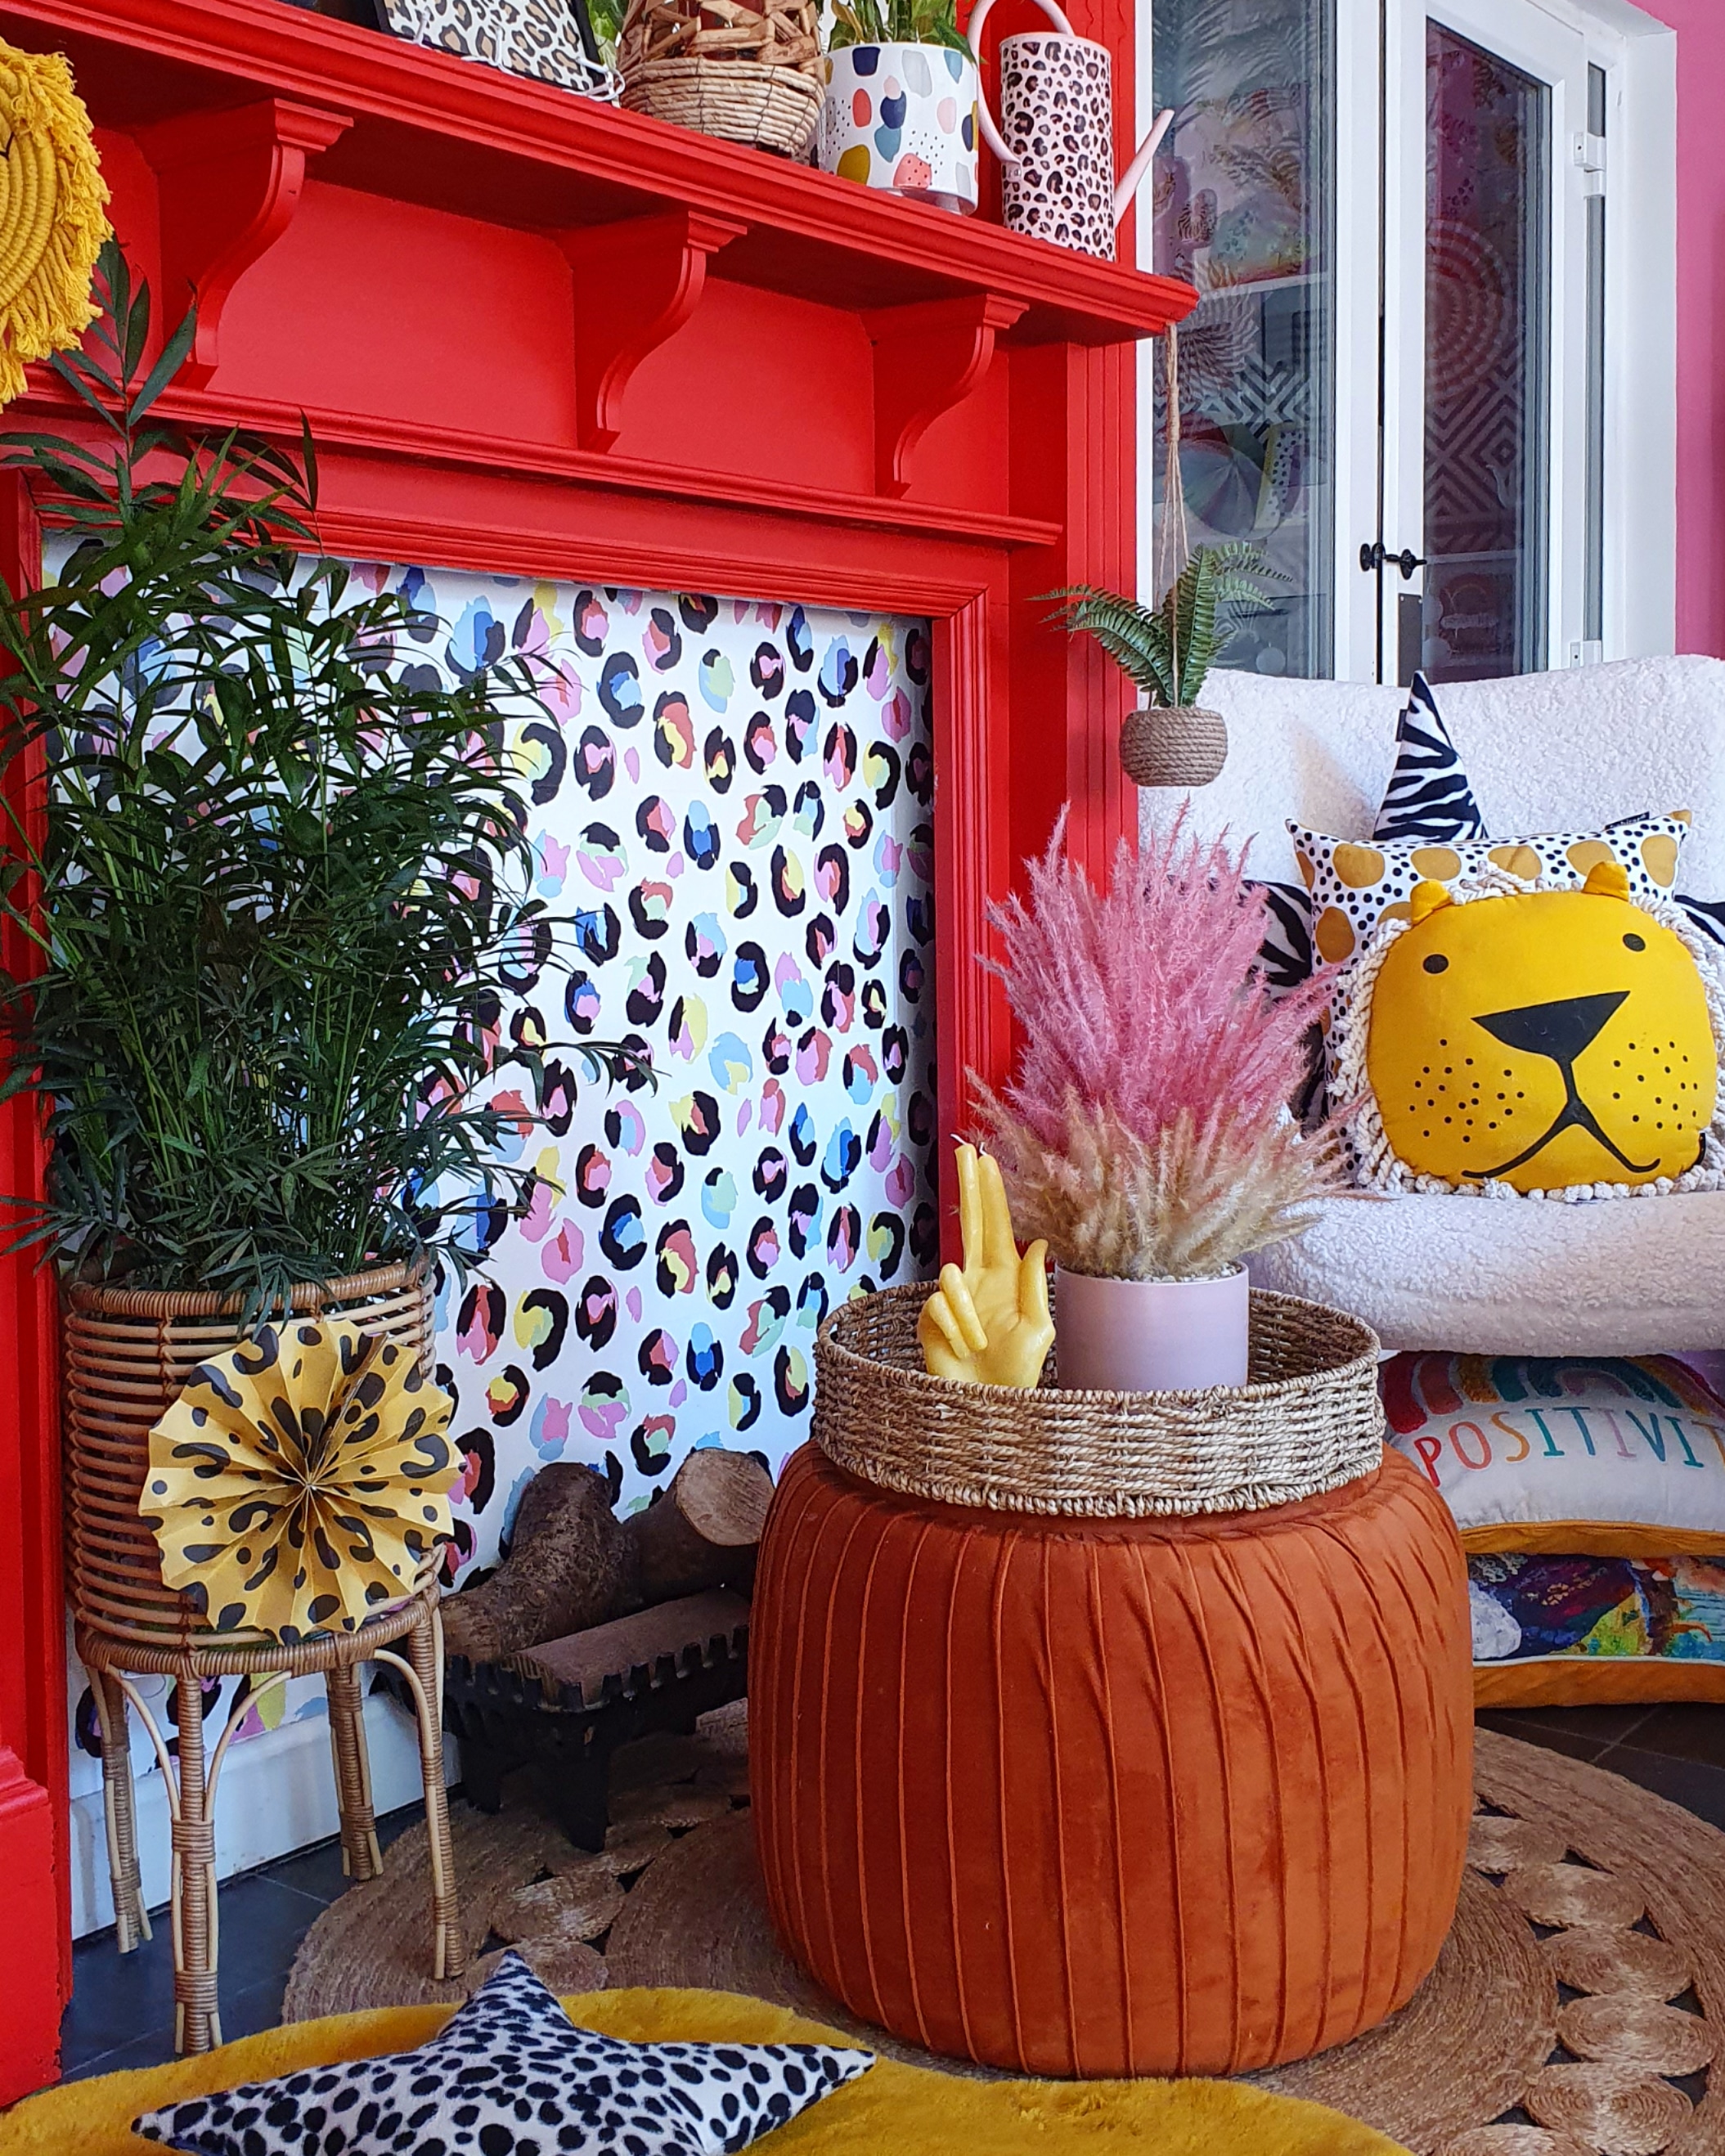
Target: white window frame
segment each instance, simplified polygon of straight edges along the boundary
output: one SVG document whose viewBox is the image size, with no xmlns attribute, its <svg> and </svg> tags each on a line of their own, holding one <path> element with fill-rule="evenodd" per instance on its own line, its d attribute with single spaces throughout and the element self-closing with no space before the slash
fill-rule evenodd
<svg viewBox="0 0 1725 2156">
<path fill-rule="evenodd" d="M 1588 61 L 1607 73 L 1603 638 L 1597 653 L 1580 650 L 1579 546 L 1584 450 L 1574 336 L 1567 366 L 1553 353 L 1547 665 L 1666 653 L 1676 648 L 1676 97 L 1678 33 L 1624 0 L 1526 0 L 1559 28 L 1583 37 Z M 1424 511 L 1402 453 L 1401 501 L 1378 425 L 1380 363 L 1389 371 L 1388 407 L 1423 391 L 1423 284 L 1409 296 L 1396 281 L 1409 272 L 1423 280 L 1423 247 L 1385 258 L 1385 94 L 1394 69 L 1395 16 L 1412 13 L 1405 0 L 1336 0 L 1333 321 L 1335 511 L 1333 671 L 1337 679 L 1374 680 L 1378 653 L 1378 580 L 1359 569 L 1359 545 L 1380 535 L 1389 547 L 1420 549 Z M 1148 597 L 1153 569 L 1153 375 L 1160 346 L 1145 344 L 1138 355 L 1140 592 Z M 1494 25 L 1492 0 L 1431 0 L 1430 13 L 1517 60 L 1517 49 Z M 1136 96 L 1141 135 L 1153 122 L 1150 0 L 1140 0 Z M 1586 117 L 1554 113 L 1553 182 L 1574 187 L 1573 143 Z M 1396 655 L 1393 610 L 1386 607 L 1383 678 L 1394 680 Z M 1151 219 L 1138 219 L 1139 266 L 1152 267 Z M 1579 274 L 1553 249 L 1553 303 L 1561 304 L 1559 280 Z M 1380 338 L 1382 322 L 1413 323 Z M 1423 152 L 1423 119 L 1410 137 Z"/>
</svg>

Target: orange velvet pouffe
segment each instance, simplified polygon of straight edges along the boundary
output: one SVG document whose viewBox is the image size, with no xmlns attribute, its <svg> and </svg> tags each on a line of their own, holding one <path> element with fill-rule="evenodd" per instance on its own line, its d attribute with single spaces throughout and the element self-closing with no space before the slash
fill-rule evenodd
<svg viewBox="0 0 1725 2156">
<path fill-rule="evenodd" d="M 1091 1520 L 956 1508 L 891 1494 L 846 1476 L 810 1445 L 786 1466 L 762 1545 L 752 1622 L 750 1707 L 754 1815 L 771 1913 L 797 1960 L 855 2013 L 931 2050 L 1040 2076 L 1224 2073 L 1286 2061 L 1349 2039 L 1404 2004 L 1431 1968 L 1454 1915 L 1471 1809 L 1471 1659 L 1465 1571 L 1455 1530 L 1439 1496 L 1399 1455 L 1341 1491 L 1267 1512 L 1173 1520 Z"/>
</svg>

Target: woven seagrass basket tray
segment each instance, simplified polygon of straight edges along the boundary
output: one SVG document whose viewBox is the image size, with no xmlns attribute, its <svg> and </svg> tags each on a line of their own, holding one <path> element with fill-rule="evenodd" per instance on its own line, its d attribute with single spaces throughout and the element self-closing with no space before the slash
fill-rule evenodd
<svg viewBox="0 0 1725 2156">
<path fill-rule="evenodd" d="M 1322 1493 L 1373 1471 L 1380 1461 L 1385 1424 L 1377 1385 L 1378 1339 L 1365 1325 L 1338 1311 L 1293 1296 L 1253 1291 L 1249 1383 L 1240 1389 L 1136 1394 L 1059 1390 L 1050 1378 L 1034 1391 L 968 1384 L 928 1375 L 916 1337 L 918 1315 L 934 1284 L 921 1283 L 852 1300 L 830 1315 L 818 1335 L 813 1439 L 839 1467 L 897 1492 L 986 1509 L 1090 1517 L 1173 1516 L 1263 1509 Z"/>
</svg>

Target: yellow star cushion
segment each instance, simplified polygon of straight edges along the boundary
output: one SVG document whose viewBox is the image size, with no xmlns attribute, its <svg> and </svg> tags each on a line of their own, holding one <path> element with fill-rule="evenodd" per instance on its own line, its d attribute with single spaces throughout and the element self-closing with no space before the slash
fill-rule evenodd
<svg viewBox="0 0 1725 2156">
<path fill-rule="evenodd" d="M 1483 890 L 1456 895 L 1434 880 L 1414 887 L 1406 921 L 1389 924 L 1337 1005 L 1337 1046 L 1343 1099 L 1364 1097 L 1358 1120 L 1368 1181 L 1388 1187 L 1513 1189 L 1521 1194 L 1674 1185 L 1714 1174 L 1707 1140 L 1718 1108 L 1717 1011 L 1695 941 L 1669 909 L 1635 904 L 1622 867 L 1612 860 L 1594 865 L 1581 889 Z"/>
</svg>

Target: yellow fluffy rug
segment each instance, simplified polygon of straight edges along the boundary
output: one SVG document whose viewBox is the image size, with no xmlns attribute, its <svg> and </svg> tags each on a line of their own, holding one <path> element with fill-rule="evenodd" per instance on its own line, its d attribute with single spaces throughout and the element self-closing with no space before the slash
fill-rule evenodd
<svg viewBox="0 0 1725 2156">
<path fill-rule="evenodd" d="M 870 2073 L 773 2133 L 768 2144 L 776 2156 L 1056 2156 L 1061 2151 L 1138 2149 L 1178 2156 L 1399 2156 L 1396 2143 L 1328 2108 L 1222 2081 L 1066 2083 L 968 2081 L 882 2059 Z M 130 2133 L 128 2123 L 141 2112 L 201 2093 L 319 2064 L 409 2049 L 428 2040 L 449 2015 L 447 2007 L 399 2007 L 287 2025 L 166 2066 L 75 2082 L 27 2100 L 0 2121 L 0 2153 L 53 2152 L 58 2156 L 136 2156 L 146 2146 Z M 821 2041 L 851 2046 L 856 2040 L 759 2000 L 722 1992 L 662 1989 L 595 1993 L 564 2001 L 576 2022 L 618 2037 L 638 2041 Z"/>
</svg>

